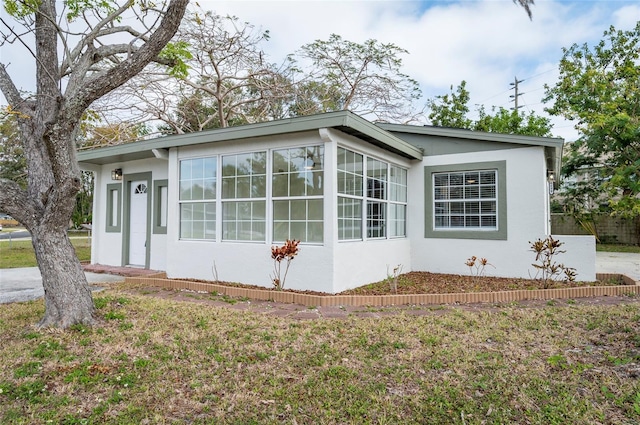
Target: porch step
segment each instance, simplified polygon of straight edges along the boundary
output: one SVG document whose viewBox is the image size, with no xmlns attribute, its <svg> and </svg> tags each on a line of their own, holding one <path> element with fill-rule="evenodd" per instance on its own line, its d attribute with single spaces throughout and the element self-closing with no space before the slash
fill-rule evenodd
<svg viewBox="0 0 640 425">
<path fill-rule="evenodd" d="M 165 273 L 161 271 L 140 268 L 128 267 L 122 267 L 105 265 L 97 264 L 84 264 L 83 268 L 85 272 L 99 273 L 103 273 L 128 277 L 138 277 L 136 276 L 145 277 L 158 276 Z"/>
</svg>

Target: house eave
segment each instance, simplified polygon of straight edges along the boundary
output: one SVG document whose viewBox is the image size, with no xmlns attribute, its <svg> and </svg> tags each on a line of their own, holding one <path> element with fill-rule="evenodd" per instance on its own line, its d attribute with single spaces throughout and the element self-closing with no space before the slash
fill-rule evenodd
<svg viewBox="0 0 640 425">
<path fill-rule="evenodd" d="M 547 165 L 548 169 L 552 170 L 555 176 L 560 175 L 564 139 L 560 138 L 544 137 L 486 132 L 477 131 L 444 127 L 379 123 L 378 126 L 387 131 L 394 133 L 407 133 L 438 137 L 442 138 L 463 139 L 474 141 L 486 141 L 498 143 L 513 144 L 525 146 L 538 146 L 544 148 Z"/>
<path fill-rule="evenodd" d="M 167 136 L 124 144 L 81 151 L 77 154 L 79 163 L 101 165 L 112 163 L 155 158 L 153 150 L 221 142 L 317 130 L 321 128 L 333 128 L 390 151 L 409 159 L 421 159 L 423 154 L 420 150 L 372 123 L 348 111 L 340 111 L 331 113 L 314 115 L 246 125 L 216 129 L 192 133 Z"/>
</svg>

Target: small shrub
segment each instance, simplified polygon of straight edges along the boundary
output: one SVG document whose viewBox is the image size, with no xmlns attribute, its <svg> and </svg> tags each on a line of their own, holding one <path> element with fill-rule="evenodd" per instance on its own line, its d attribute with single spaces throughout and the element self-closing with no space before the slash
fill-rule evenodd
<svg viewBox="0 0 640 425">
<path fill-rule="evenodd" d="M 272 282 L 276 290 L 282 290 L 284 287 L 286 278 L 291 262 L 299 252 L 299 240 L 289 240 L 287 239 L 284 245 L 280 247 L 276 246 L 272 246 L 271 251 L 271 256 L 274 261 L 274 274 L 272 278 Z M 286 266 L 284 271 L 284 275 L 282 275 L 282 263 L 284 259 L 286 262 Z"/>
<path fill-rule="evenodd" d="M 398 279 L 400 274 L 401 274 L 403 267 L 400 263 L 393 270 L 392 274 L 389 273 L 389 267 L 387 264 L 387 279 L 385 279 L 389 282 L 390 286 L 390 289 L 393 294 L 397 294 L 398 284 Z"/>
<path fill-rule="evenodd" d="M 489 263 L 487 259 L 483 257 L 479 258 L 475 256 L 471 256 L 473 257 L 468 258 L 464 265 L 469 267 L 470 272 L 471 276 L 476 277 L 484 277 L 486 274 L 486 266 L 496 267 Z"/>
<path fill-rule="evenodd" d="M 537 270 L 534 279 L 540 279 L 545 289 L 549 287 L 551 282 L 559 280 L 564 273 L 564 281 L 574 282 L 577 274 L 575 268 L 568 267 L 561 263 L 556 263 L 553 257 L 567 251 L 559 249 L 564 243 L 554 239 L 551 235 L 544 239 L 539 239 L 534 242 L 530 242 L 531 250 L 536 253 L 535 262 L 531 265 Z"/>
</svg>

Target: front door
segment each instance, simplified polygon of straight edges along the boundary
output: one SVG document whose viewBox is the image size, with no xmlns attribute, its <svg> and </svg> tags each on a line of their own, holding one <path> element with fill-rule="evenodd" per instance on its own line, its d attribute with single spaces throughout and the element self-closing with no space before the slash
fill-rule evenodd
<svg viewBox="0 0 640 425">
<path fill-rule="evenodd" d="M 145 267 L 146 262 L 147 224 L 147 193 L 148 189 L 146 180 L 131 181 L 130 199 L 129 236 L 129 258 L 128 265 Z"/>
</svg>

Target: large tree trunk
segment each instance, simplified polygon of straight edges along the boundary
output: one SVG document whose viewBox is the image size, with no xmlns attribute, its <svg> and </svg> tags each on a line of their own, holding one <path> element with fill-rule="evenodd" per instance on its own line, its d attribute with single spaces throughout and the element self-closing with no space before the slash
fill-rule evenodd
<svg viewBox="0 0 640 425">
<path fill-rule="evenodd" d="M 123 84 L 138 73 L 150 62 L 155 60 L 177 30 L 189 0 L 171 0 L 162 18 L 154 22 L 143 35 L 132 34 L 139 43 L 105 45 L 100 39 L 114 37 L 110 30 L 117 29 L 116 33 L 132 35 L 126 26 L 113 25 L 135 2 L 127 2 L 108 13 L 105 21 L 88 28 L 85 38 L 80 37 L 77 48 L 69 49 L 67 41 L 77 38 L 77 34 L 55 24 L 66 20 L 56 13 L 56 0 L 40 0 L 28 3 L 24 10 L 33 9 L 33 17 L 24 17 L 25 34 L 32 32 L 35 36 L 34 48 L 28 51 L 34 55 L 36 68 L 36 95 L 24 98 L 13 82 L 4 64 L 0 62 L 0 89 L 17 117 L 28 169 L 27 188 L 22 188 L 13 181 L 0 179 L 0 209 L 13 215 L 30 231 L 44 286 L 46 311 L 40 325 L 67 328 L 75 324 L 91 324 L 94 320 L 94 307 L 91 293 L 81 266 L 67 235 L 67 230 L 74 208 L 76 195 L 81 186 L 80 173 L 75 150 L 76 134 L 83 114 L 92 102 Z M 77 5 L 81 12 L 91 14 L 94 7 L 99 10 L 98 16 L 107 9 L 105 5 L 88 1 Z M 58 59 L 58 49 L 62 50 L 63 40 L 66 48 L 62 65 Z M 21 35 L 15 35 L 28 47 Z"/>
<path fill-rule="evenodd" d="M 45 305 L 45 314 L 39 325 L 44 327 L 49 326 L 55 326 L 66 328 L 75 324 L 81 324 L 92 325 L 94 320 L 94 305 L 89 286 L 80 263 L 66 231 L 58 231 L 50 229 L 46 226 L 40 226 L 32 232 L 33 244 L 43 281 Z"/>
</svg>

